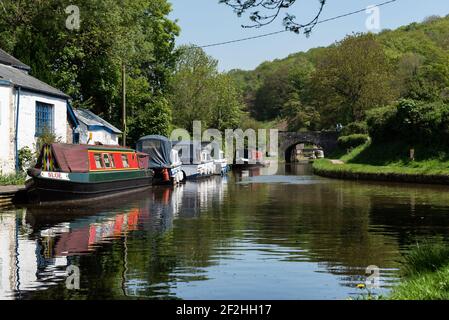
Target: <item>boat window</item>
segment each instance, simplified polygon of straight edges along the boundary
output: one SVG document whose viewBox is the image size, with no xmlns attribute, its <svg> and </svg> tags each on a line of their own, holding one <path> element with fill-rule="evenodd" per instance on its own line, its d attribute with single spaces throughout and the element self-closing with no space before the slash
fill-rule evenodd
<svg viewBox="0 0 449 320">
<path fill-rule="evenodd" d="M 99 168 L 103 168 L 103 164 L 102 162 L 101 155 L 99 154 L 94 154 L 95 164 L 97 169 Z"/>
<path fill-rule="evenodd" d="M 125 168 L 129 168 L 129 164 L 128 160 L 127 155 L 123 154 L 121 156 L 123 164 L 124 169 Z"/>
<path fill-rule="evenodd" d="M 103 154 L 103 160 L 106 168 L 110 168 L 112 167 L 111 162 L 111 161 L 108 154 Z"/>
<path fill-rule="evenodd" d="M 106 168 L 115 168 L 115 166 L 113 156 L 112 154 L 103 154 L 103 158 L 104 162 Z"/>
</svg>

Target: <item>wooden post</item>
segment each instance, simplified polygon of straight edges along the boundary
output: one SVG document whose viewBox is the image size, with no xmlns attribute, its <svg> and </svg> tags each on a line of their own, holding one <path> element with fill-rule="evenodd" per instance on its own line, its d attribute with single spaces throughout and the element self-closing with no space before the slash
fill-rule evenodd
<svg viewBox="0 0 449 320">
<path fill-rule="evenodd" d="M 123 137 L 122 146 L 126 146 L 127 131 L 126 116 L 126 67 L 124 63 L 122 61 L 122 111 L 123 131 Z"/>
</svg>

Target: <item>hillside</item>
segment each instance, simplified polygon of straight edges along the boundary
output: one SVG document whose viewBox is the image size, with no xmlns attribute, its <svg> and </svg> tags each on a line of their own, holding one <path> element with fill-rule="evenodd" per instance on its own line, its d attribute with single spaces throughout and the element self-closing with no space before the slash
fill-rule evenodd
<svg viewBox="0 0 449 320">
<path fill-rule="evenodd" d="M 245 103 L 252 116 L 259 121 L 267 121 L 287 119 L 291 130 L 327 128 L 334 125 L 332 116 L 343 112 L 340 107 L 352 99 L 338 92 L 343 80 L 353 84 L 358 81 L 370 91 L 388 90 L 389 95 L 373 103 L 372 108 L 403 98 L 430 101 L 449 99 L 449 15 L 445 17 L 430 17 L 421 23 L 415 23 L 392 30 L 385 30 L 375 35 L 353 35 L 327 48 L 315 48 L 305 52 L 296 53 L 282 59 L 262 63 L 254 71 L 233 70 L 229 72 L 244 94 Z M 366 79 L 359 79 L 365 64 L 373 62 L 372 78 L 386 70 L 388 72 L 376 81 L 385 83 L 386 88 L 371 87 Z M 361 56 L 366 55 L 360 46 L 370 45 L 371 41 L 380 46 L 382 52 L 364 61 L 362 56 L 357 61 L 357 51 Z M 363 120 L 363 114 L 355 119 L 350 117 L 338 119 L 341 123 Z M 341 65 L 341 61 L 349 64 L 339 74 L 334 70 Z M 327 61 L 335 56 L 340 57 L 340 61 L 335 60 L 335 66 L 329 66 Z M 354 75 L 354 79 L 342 79 L 355 69 L 360 69 Z M 361 103 L 353 109 L 359 108 L 362 112 L 371 106 Z M 376 66 L 383 60 L 387 61 L 383 70 L 377 70 Z M 317 69 L 328 77 L 320 79 Z M 364 100 L 373 100 L 372 95 L 366 94 Z M 363 96 L 364 93 L 357 93 L 355 97 Z M 349 65 L 351 60 L 355 60 L 354 65 Z M 351 38 L 357 39 L 351 44 Z M 332 97 L 326 100 L 322 96 Z"/>
</svg>

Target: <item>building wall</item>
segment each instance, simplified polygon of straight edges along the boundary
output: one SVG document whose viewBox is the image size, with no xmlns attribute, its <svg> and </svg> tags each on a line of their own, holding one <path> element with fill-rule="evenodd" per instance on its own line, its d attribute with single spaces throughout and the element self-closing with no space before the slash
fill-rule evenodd
<svg viewBox="0 0 449 320">
<path fill-rule="evenodd" d="M 118 145 L 118 135 L 112 133 L 106 130 L 89 130 L 87 126 L 83 123 L 81 122 L 79 127 L 80 131 L 80 144 L 85 144 L 90 143 L 89 144 L 93 145 L 97 142 L 99 142 L 105 145 Z M 92 134 L 92 139 L 89 141 L 89 138 L 90 134 Z"/>
<path fill-rule="evenodd" d="M 68 133 L 67 126 L 67 101 L 62 99 L 29 92 L 22 90 L 20 97 L 19 126 L 18 137 L 18 149 L 28 146 L 34 152 L 37 139 L 35 135 L 36 123 L 35 119 L 36 113 L 36 102 L 41 102 L 53 105 L 54 132 L 61 142 L 67 142 L 67 137 Z M 0 107 L 1 113 L 0 136 L 0 170 L 2 174 L 6 174 L 13 173 L 15 169 L 15 119 L 18 95 L 14 88 L 0 85 Z"/>
<path fill-rule="evenodd" d="M 0 85 L 0 173 L 5 174 L 13 172 L 15 168 L 14 147 L 14 137 L 13 130 L 10 129 L 14 127 L 14 121 L 15 117 L 14 113 L 13 96 L 12 98 L 13 91 L 12 87 L 7 85 Z"/>
<path fill-rule="evenodd" d="M 39 94 L 22 91 L 20 98 L 19 128 L 18 149 L 28 146 L 33 152 L 37 138 L 35 135 L 36 130 L 36 102 L 40 102 L 50 104 L 54 106 L 53 111 L 54 109 L 54 132 L 57 138 L 59 138 L 64 144 L 67 140 L 67 101 L 63 99 L 46 96 Z"/>
</svg>

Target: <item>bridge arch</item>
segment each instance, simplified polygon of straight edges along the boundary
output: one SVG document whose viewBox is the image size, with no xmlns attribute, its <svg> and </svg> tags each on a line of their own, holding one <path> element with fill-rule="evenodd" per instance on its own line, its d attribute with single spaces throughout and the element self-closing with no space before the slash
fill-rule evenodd
<svg viewBox="0 0 449 320">
<path fill-rule="evenodd" d="M 297 145 L 303 143 L 309 143 L 321 147 L 326 155 L 334 151 L 337 147 L 337 142 L 339 133 L 332 131 L 311 131 L 307 132 L 279 132 L 279 156 L 284 158 L 288 162 L 290 162 L 289 156 L 293 148 Z"/>
</svg>

